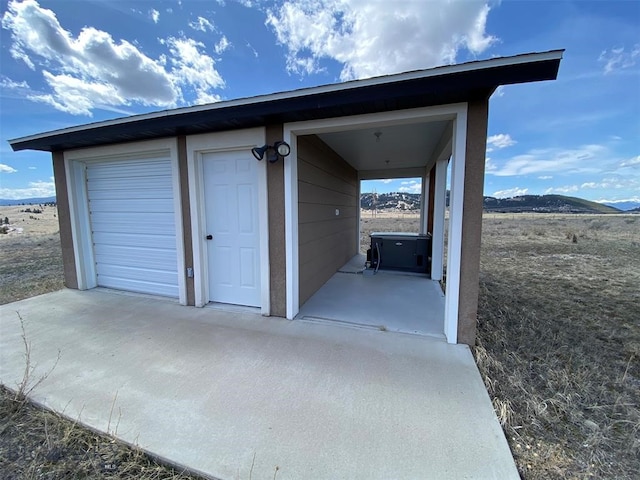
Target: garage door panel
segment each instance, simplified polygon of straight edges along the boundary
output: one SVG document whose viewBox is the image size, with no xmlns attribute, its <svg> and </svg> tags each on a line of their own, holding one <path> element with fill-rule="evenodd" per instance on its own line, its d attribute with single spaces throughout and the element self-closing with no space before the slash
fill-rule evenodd
<svg viewBox="0 0 640 480">
<path fill-rule="evenodd" d="M 108 161 L 87 164 L 87 190 L 98 286 L 176 297 L 178 296 L 178 270 L 172 172 L 169 159 L 133 159 Z"/>
<path fill-rule="evenodd" d="M 160 234 L 175 234 L 175 225 L 173 213 L 132 213 L 125 215 L 108 212 L 96 212 L 92 215 L 93 219 L 92 227 L 93 231 L 127 233 Z"/>
<path fill-rule="evenodd" d="M 178 287 L 171 284 L 161 284 L 157 282 L 152 282 L 141 280 L 123 279 L 125 278 L 103 276 L 100 285 L 107 288 L 112 288 L 120 290 L 158 295 L 172 297 L 178 297 Z"/>
<path fill-rule="evenodd" d="M 139 162 L 124 161 L 120 162 L 116 161 L 90 165 L 90 171 L 88 171 L 87 179 L 90 184 L 94 180 L 121 179 L 131 179 L 135 177 L 146 180 L 155 177 L 165 177 L 171 175 L 171 168 L 169 159 L 158 159 Z M 118 163 L 122 164 L 120 166 L 116 165 Z"/>
<path fill-rule="evenodd" d="M 93 189 L 91 190 L 92 194 L 91 196 L 93 200 L 113 200 L 122 199 L 125 194 L 127 199 L 162 199 L 166 198 L 166 193 L 164 190 L 164 186 L 160 185 L 158 186 L 143 188 L 117 188 Z"/>
<path fill-rule="evenodd" d="M 171 255 L 171 250 L 159 249 L 152 249 L 144 247 L 128 247 L 112 245 L 104 245 L 95 256 L 95 262 L 121 266 L 129 266 L 138 268 L 155 269 L 165 269 L 176 270 L 177 266 L 176 259 L 168 260 Z"/>
<path fill-rule="evenodd" d="M 98 276 L 127 279 L 139 281 L 144 281 L 152 283 L 167 284 L 177 284 L 177 273 L 174 271 L 166 271 L 147 268 L 132 267 L 116 265 L 104 265 L 98 272 Z"/>
<path fill-rule="evenodd" d="M 88 189 L 95 191 L 112 191 L 116 192 L 124 190 L 128 190 L 132 192 L 138 190 L 148 190 L 153 189 L 162 190 L 166 184 L 166 180 L 167 176 L 154 176 L 148 178 L 141 182 L 141 177 L 129 177 L 118 179 L 119 178 L 96 179 L 88 180 L 87 183 Z"/>
<path fill-rule="evenodd" d="M 173 214 L 173 199 L 161 198 L 137 198 L 132 195 L 125 199 L 95 199 L 93 196 L 90 202 L 90 209 L 91 213 L 104 212 L 117 213 L 126 215 L 138 213 L 169 213 Z"/>
<path fill-rule="evenodd" d="M 106 232 L 97 231 L 93 233 L 94 242 L 109 245 L 118 245 L 136 247 L 157 248 L 170 250 L 175 247 L 175 235 L 171 234 L 164 235 L 154 234 L 147 234 L 143 232 L 138 234 L 131 232 L 126 233 Z"/>
</svg>

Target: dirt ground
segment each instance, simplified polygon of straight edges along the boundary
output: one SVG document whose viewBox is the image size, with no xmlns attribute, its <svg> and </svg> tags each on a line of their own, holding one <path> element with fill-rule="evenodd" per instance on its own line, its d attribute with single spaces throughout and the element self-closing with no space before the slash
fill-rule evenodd
<svg viewBox="0 0 640 480">
<path fill-rule="evenodd" d="M 21 206 L 0 206 L 0 218 L 9 232 L 0 235 L 0 304 L 3 304 L 38 295 L 63 288 L 63 274 L 58 222 L 56 205 L 25 205 Z M 9 219 L 9 224 L 4 224 L 5 219 Z M 31 213 L 37 209 L 42 213 Z"/>
<path fill-rule="evenodd" d="M 523 479 L 606 478 L 633 479 L 640 468 L 640 215 L 489 214 L 484 216 L 477 343 L 473 352 Z M 51 412 L 41 410 L 2 388 L 0 394 L 0 478 L 192 478 L 156 462 L 136 449 L 118 443 L 108 436 L 98 435 Z M 0 236 L 0 302 L 5 303 L 62 287 L 62 271 L 55 208 L 47 207 L 38 215 L 18 211 L 26 207 L 0 207 L 0 218 L 8 217 L 12 225 L 24 229 Z M 364 211 L 361 226 L 364 250 L 369 231 L 418 231 L 418 215 L 406 213 L 372 215 Z"/>
</svg>

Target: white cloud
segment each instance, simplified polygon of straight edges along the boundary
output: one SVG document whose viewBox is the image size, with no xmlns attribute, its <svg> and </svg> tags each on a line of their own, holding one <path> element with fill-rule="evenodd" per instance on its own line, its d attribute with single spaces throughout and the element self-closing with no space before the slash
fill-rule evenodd
<svg viewBox="0 0 640 480">
<path fill-rule="evenodd" d="M 418 1 L 390 2 L 378 0 L 367 2 L 359 0 L 307 0 L 300 2 L 287 0 L 278 8 L 268 10 L 266 24 L 274 30 L 278 42 L 287 48 L 287 68 L 291 73 L 309 74 L 321 71 L 320 60 L 329 59 L 342 63 L 341 81 L 364 78 L 454 63 L 460 50 L 465 49 L 475 55 L 487 49 L 497 39 L 485 33 L 486 21 L 490 8 L 484 0 L 471 0 L 463 2 L 453 2 L 446 0 L 431 1 L 427 4 Z"/>
<path fill-rule="evenodd" d="M 541 180 L 548 180 L 553 178 L 553 176 L 549 175 L 545 175 L 541 176 L 536 177 Z"/>
<path fill-rule="evenodd" d="M 531 150 L 525 154 L 518 155 L 508 159 L 502 167 L 488 173 L 498 176 L 508 176 L 523 175 L 558 172 L 569 173 L 582 172 L 594 170 L 596 168 L 587 165 L 589 162 L 602 156 L 607 152 L 606 148 L 600 145 L 586 145 L 573 149 L 562 149 L 558 148 L 538 149 Z"/>
<path fill-rule="evenodd" d="M 38 168 L 34 166 L 29 166 L 28 169 L 31 170 L 35 170 Z"/>
<path fill-rule="evenodd" d="M 526 195 L 528 191 L 528 188 L 515 187 L 510 189 L 500 190 L 493 193 L 493 196 L 499 198 L 506 198 L 524 195 Z"/>
<path fill-rule="evenodd" d="M 227 38 L 223 35 L 219 42 L 214 46 L 215 53 L 219 55 L 228 49 L 231 45 Z"/>
<path fill-rule="evenodd" d="M 625 52 L 625 47 L 613 48 L 602 52 L 598 59 L 599 62 L 604 63 L 603 69 L 605 74 L 609 74 L 616 71 L 634 66 L 638 58 L 640 58 L 640 44 L 635 44 L 631 51 Z"/>
<path fill-rule="evenodd" d="M 30 182 L 28 188 L 16 189 L 4 188 L 0 188 L 0 198 L 10 199 L 12 200 L 39 197 L 47 197 L 56 195 L 55 188 L 55 184 L 52 176 L 49 181 L 42 181 Z"/>
<path fill-rule="evenodd" d="M 287 69 L 291 72 L 297 73 L 301 75 L 305 74 L 307 75 L 311 75 L 315 73 L 320 73 L 326 71 L 326 68 L 320 67 L 316 59 L 309 57 L 304 58 L 291 58 L 287 60 Z"/>
<path fill-rule="evenodd" d="M 398 192 L 409 193 L 421 193 L 422 187 L 421 181 L 412 180 L 410 181 L 405 181 L 401 182 L 401 186 L 398 188 Z"/>
<path fill-rule="evenodd" d="M 246 46 L 253 54 L 255 58 L 258 58 L 259 56 L 258 52 L 253 47 L 248 41 L 246 44 Z"/>
<path fill-rule="evenodd" d="M 149 11 L 149 15 L 153 22 L 157 24 L 159 20 L 160 13 L 158 10 L 152 9 Z"/>
<path fill-rule="evenodd" d="M 204 45 L 187 38 L 161 40 L 161 44 L 169 49 L 170 55 L 162 55 L 157 59 L 150 58 L 136 46 L 125 40 L 115 41 L 109 33 L 90 27 L 84 27 L 76 37 L 62 27 L 53 11 L 40 7 L 36 0 L 26 0 L 22 2 L 11 1 L 2 19 L 2 27 L 10 31 L 12 40 L 10 51 L 13 57 L 24 62 L 34 70 L 42 68 L 42 76 L 48 88 L 42 92 L 31 92 L 25 82 L 17 83 L 3 77 L 2 82 L 8 87 L 26 89 L 25 97 L 33 101 L 46 103 L 59 110 L 73 114 L 91 116 L 94 108 L 115 110 L 117 106 L 130 105 L 134 103 L 151 106 L 172 107 L 184 102 L 186 94 L 193 92 L 197 103 L 216 101 L 221 97 L 212 91 L 225 86 L 212 58 L 201 52 Z M 229 42 L 223 37 L 216 47 L 221 51 L 229 47 Z"/>
<path fill-rule="evenodd" d="M 502 149 L 516 144 L 517 142 L 511 138 L 509 134 L 498 134 L 487 137 L 487 152 L 491 152 L 495 149 Z"/>
<path fill-rule="evenodd" d="M 211 31 L 211 32 L 215 30 L 214 25 L 207 19 L 203 17 L 198 16 L 196 20 L 189 23 L 189 25 L 192 29 L 203 32 Z"/>
<path fill-rule="evenodd" d="M 640 155 L 633 157 L 620 163 L 620 167 L 629 167 L 640 168 Z"/>
<path fill-rule="evenodd" d="M 610 203 L 614 204 L 619 203 L 640 203 L 640 196 L 635 196 L 629 198 L 612 200 L 606 199 L 604 199 L 594 200 L 598 203 Z"/>
<path fill-rule="evenodd" d="M 586 182 L 579 186 L 583 189 L 625 189 L 640 190 L 640 180 L 635 178 L 611 176 L 613 177 L 604 177 L 601 181 L 595 182 Z"/>
<path fill-rule="evenodd" d="M 1 164 L 0 162 L 0 172 L 5 173 L 15 173 L 18 171 L 12 167 L 5 164 Z"/>
<path fill-rule="evenodd" d="M 90 109 L 98 104 L 119 105 L 134 101 L 147 105 L 173 105 L 177 96 L 176 89 L 171 78 L 158 63 L 146 56 L 130 43 L 124 40 L 116 44 L 110 34 L 86 26 L 76 38 L 62 28 L 53 12 L 40 7 L 35 0 L 26 0 L 22 2 L 10 2 L 2 21 L 2 27 L 11 31 L 12 39 L 11 53 L 16 58 L 24 60 L 30 67 L 35 68 L 35 60 L 40 61 L 50 69 L 59 70 L 58 75 L 43 70 L 44 78 L 53 92 L 49 94 L 33 94 L 30 99 L 47 102 L 64 111 L 90 115 Z M 96 102 L 91 95 L 84 98 L 81 105 L 70 103 L 78 100 L 79 95 L 90 95 L 94 93 L 98 95 Z"/>
<path fill-rule="evenodd" d="M 54 94 L 31 94 L 26 97 L 34 101 L 50 104 L 57 109 L 71 114 L 91 116 L 91 109 L 97 106 L 119 104 L 126 104 L 126 99 L 120 95 L 118 91 L 114 86 L 102 83 L 92 83 L 67 75 L 54 75 L 45 70 L 43 73 L 44 78 L 53 90 Z"/>
<path fill-rule="evenodd" d="M 173 65 L 172 73 L 181 83 L 188 84 L 194 88 L 197 97 L 195 102 L 199 104 L 216 102 L 220 100 L 220 96 L 210 93 L 210 89 L 221 88 L 225 87 L 225 82 L 215 68 L 215 61 L 209 56 L 199 51 L 204 48 L 203 44 L 192 39 L 176 38 L 171 37 L 167 40 L 167 44 L 173 57 L 171 61 Z"/>
<path fill-rule="evenodd" d="M 387 184 L 391 183 L 395 180 L 391 179 L 378 179 L 380 180 L 376 180 L 385 184 Z"/>
<path fill-rule="evenodd" d="M 485 156 L 485 172 L 492 172 L 498 169 L 495 163 L 493 162 L 491 158 L 487 156 L 486 158 Z"/>
<path fill-rule="evenodd" d="M 7 77 L 3 75 L 0 75 L 0 87 L 4 89 L 13 90 L 23 90 L 21 89 L 27 90 L 30 88 L 26 81 L 16 82 Z"/>
<path fill-rule="evenodd" d="M 559 194 L 574 193 L 578 191 L 579 189 L 580 188 L 576 185 L 569 185 L 571 186 L 553 187 L 549 188 L 545 190 L 544 194 L 550 194 L 555 193 Z"/>
</svg>

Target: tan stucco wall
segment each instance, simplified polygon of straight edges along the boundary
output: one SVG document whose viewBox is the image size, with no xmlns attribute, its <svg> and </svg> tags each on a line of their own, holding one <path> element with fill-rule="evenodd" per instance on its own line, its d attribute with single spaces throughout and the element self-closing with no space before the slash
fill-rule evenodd
<svg viewBox="0 0 640 480">
<path fill-rule="evenodd" d="M 286 317 L 286 264 L 285 241 L 285 206 L 284 183 L 284 162 L 296 161 L 290 156 L 273 163 L 267 163 L 268 202 L 269 220 L 269 253 L 270 275 L 270 315 L 275 316 Z M 266 142 L 270 144 L 283 139 L 283 126 L 279 124 L 266 126 Z"/>
<path fill-rule="evenodd" d="M 298 137 L 298 168 L 299 262 L 299 301 L 301 306 L 314 293 L 343 265 L 357 253 L 358 217 L 358 172 L 315 135 Z"/>
<path fill-rule="evenodd" d="M 193 256 L 192 233 L 188 181 L 187 153 L 186 136 L 177 136 L 177 149 L 179 176 L 181 213 L 182 217 L 183 242 L 184 248 L 184 262 L 185 268 L 193 268 Z M 186 276 L 185 281 L 187 305 L 195 305 L 195 297 L 194 278 Z"/>
<path fill-rule="evenodd" d="M 476 337 L 479 282 L 479 274 L 481 239 L 483 203 L 483 194 L 486 142 L 488 115 L 488 100 L 481 100 L 468 103 L 464 194 L 462 236 L 460 284 L 458 320 L 458 342 L 474 346 Z"/>
<path fill-rule="evenodd" d="M 73 244 L 69 202 L 67 186 L 64 156 L 63 152 L 54 152 L 52 155 L 54 178 L 56 191 L 56 196 L 62 253 L 64 277 L 64 283 L 67 288 L 78 289 L 78 284 Z"/>
</svg>

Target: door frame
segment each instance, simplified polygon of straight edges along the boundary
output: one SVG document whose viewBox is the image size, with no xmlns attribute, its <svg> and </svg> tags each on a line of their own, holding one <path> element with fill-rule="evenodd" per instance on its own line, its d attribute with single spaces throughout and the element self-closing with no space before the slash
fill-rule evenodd
<svg viewBox="0 0 640 480">
<path fill-rule="evenodd" d="M 205 238 L 206 232 L 206 207 L 204 196 L 203 155 L 210 153 L 233 152 L 243 151 L 254 162 L 250 150 L 254 147 L 264 145 L 266 136 L 264 127 L 259 128 L 186 136 L 190 212 L 192 233 L 194 290 L 196 307 L 203 307 L 209 303 L 209 290 L 208 257 Z M 267 161 L 258 162 L 258 216 L 260 268 L 260 313 L 265 316 L 270 315 L 270 285 L 268 216 Z"/>
<path fill-rule="evenodd" d="M 86 168 L 88 164 L 100 162 L 118 162 L 137 155 L 169 155 L 172 173 L 172 189 L 176 242 L 178 285 L 178 301 L 182 306 L 187 304 L 185 268 L 185 252 L 183 240 L 183 225 L 178 163 L 177 142 L 175 138 L 167 138 L 129 143 L 69 150 L 63 153 L 65 168 L 73 248 L 78 286 L 79 291 L 98 287 L 97 278 L 86 182 Z"/>
<path fill-rule="evenodd" d="M 372 127 L 380 127 L 425 121 L 451 120 L 453 124 L 450 214 L 447 265 L 447 288 L 445 299 L 444 334 L 448 343 L 457 344 L 457 337 L 462 244 L 462 211 L 464 199 L 464 184 L 466 157 L 467 118 L 468 103 L 460 103 L 368 114 L 286 123 L 283 127 L 283 140 L 290 145 L 291 151 L 285 162 L 284 169 L 285 203 L 286 273 L 286 318 L 293 320 L 299 311 L 299 281 L 298 222 L 298 177 L 297 136 Z"/>
</svg>

